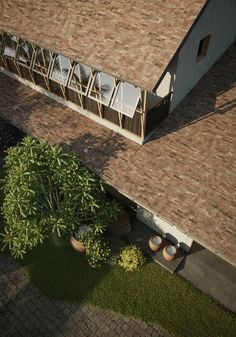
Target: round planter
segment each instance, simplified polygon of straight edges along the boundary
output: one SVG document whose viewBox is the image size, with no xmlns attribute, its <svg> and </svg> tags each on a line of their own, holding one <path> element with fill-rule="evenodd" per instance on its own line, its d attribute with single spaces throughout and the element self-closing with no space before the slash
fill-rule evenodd
<svg viewBox="0 0 236 337">
<path fill-rule="evenodd" d="M 69 239 L 69 241 L 72 247 L 77 251 L 81 253 L 85 253 L 86 251 L 85 247 L 82 242 L 77 240 L 74 238 L 73 234 L 72 234 Z"/>
<path fill-rule="evenodd" d="M 149 240 L 149 247 L 152 251 L 157 252 L 162 246 L 163 245 L 163 241 L 161 237 L 159 236 L 152 236 Z"/>
<path fill-rule="evenodd" d="M 170 245 L 166 246 L 163 250 L 163 257 L 166 259 L 164 260 L 171 261 L 175 258 L 177 253 L 177 249 L 176 247 L 172 245 Z"/>
</svg>

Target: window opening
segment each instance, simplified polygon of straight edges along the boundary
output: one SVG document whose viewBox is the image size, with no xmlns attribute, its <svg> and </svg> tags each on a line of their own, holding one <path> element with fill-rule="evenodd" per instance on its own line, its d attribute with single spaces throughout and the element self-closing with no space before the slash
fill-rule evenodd
<svg viewBox="0 0 236 337">
<path fill-rule="evenodd" d="M 207 54 L 208 49 L 210 40 L 210 35 L 209 35 L 204 38 L 200 40 L 197 54 L 197 62 L 203 59 Z"/>
<path fill-rule="evenodd" d="M 119 83 L 114 96 L 111 107 L 116 110 L 117 110 L 131 118 L 133 118 L 134 114 L 136 110 L 139 99 L 141 99 L 141 92 L 140 88 L 136 87 L 133 85 L 123 81 L 121 82 L 119 82 Z"/>
<path fill-rule="evenodd" d="M 107 106 L 109 105 L 111 97 L 112 94 L 115 86 L 115 81 L 114 77 L 105 73 L 101 72 L 96 72 L 93 78 L 89 93 L 89 97 Z"/>
<path fill-rule="evenodd" d="M 73 69 L 73 71 L 68 87 L 75 90 L 80 92 L 82 94 L 86 95 L 87 93 L 90 82 L 91 81 L 92 71 L 90 67 L 84 64 L 76 64 Z"/>
<path fill-rule="evenodd" d="M 54 58 L 51 73 L 50 79 L 54 80 L 59 83 L 65 85 L 66 85 L 69 72 L 71 67 L 71 63 L 69 59 L 68 58 L 61 55 L 56 55 Z"/>
<path fill-rule="evenodd" d="M 14 59 L 16 55 L 18 44 L 18 39 L 17 37 L 13 35 L 5 34 L 4 48 L 3 52 L 3 56 L 12 59 Z"/>
</svg>

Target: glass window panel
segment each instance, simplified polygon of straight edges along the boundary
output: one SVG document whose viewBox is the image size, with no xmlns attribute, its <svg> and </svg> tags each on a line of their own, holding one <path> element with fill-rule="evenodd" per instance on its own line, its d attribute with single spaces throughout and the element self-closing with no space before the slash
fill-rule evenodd
<svg viewBox="0 0 236 337">
<path fill-rule="evenodd" d="M 14 59 L 16 55 L 17 46 L 18 44 L 18 39 L 17 37 L 12 35 L 6 34 L 5 37 L 5 41 L 3 53 L 3 56 Z"/>
<path fill-rule="evenodd" d="M 76 66 L 74 68 L 73 74 L 70 81 L 69 86 L 70 88 L 75 89 L 82 93 L 86 95 L 87 91 L 87 88 L 91 78 L 92 72 L 90 67 L 86 65 L 82 64 L 76 64 Z"/>
<path fill-rule="evenodd" d="M 50 62 L 52 58 L 51 54 L 48 49 L 40 48 L 42 47 L 37 47 L 36 50 L 36 54 L 33 66 L 33 70 L 41 74 L 47 74 L 50 63 Z"/>
<path fill-rule="evenodd" d="M 101 72 L 97 72 L 94 77 L 91 88 L 90 87 L 89 97 L 93 98 L 105 105 L 109 105 L 110 99 L 115 85 L 115 81 L 114 77 L 105 73 Z"/>
<path fill-rule="evenodd" d="M 117 89 L 116 94 L 112 103 L 112 108 L 121 112 L 129 117 L 133 118 L 138 102 L 141 96 L 141 92 L 140 88 L 138 88 L 126 82 L 120 82 Z"/>
<path fill-rule="evenodd" d="M 33 51 L 34 51 L 32 46 L 29 42 L 25 41 L 21 41 L 20 44 L 18 56 L 18 61 L 24 65 L 29 66 L 30 66 L 31 60 L 33 55 Z"/>
<path fill-rule="evenodd" d="M 50 78 L 60 83 L 65 85 L 67 81 L 68 74 L 70 69 L 70 64 L 71 64 L 69 59 L 61 55 L 57 55 L 54 60 L 53 67 L 52 69 Z"/>
</svg>

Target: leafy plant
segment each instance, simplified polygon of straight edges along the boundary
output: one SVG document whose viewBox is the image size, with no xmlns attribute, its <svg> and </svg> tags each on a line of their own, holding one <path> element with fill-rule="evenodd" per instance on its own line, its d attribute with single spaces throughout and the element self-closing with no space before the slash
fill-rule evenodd
<svg viewBox="0 0 236 337">
<path fill-rule="evenodd" d="M 4 193 L 3 214 L 6 224 L 3 236 L 4 248 L 8 246 L 11 252 L 14 257 L 23 257 L 27 250 L 42 242 L 52 233 L 56 233 L 59 237 L 73 231 L 77 228 L 78 224 L 91 226 L 97 232 L 102 231 L 111 220 L 116 218 L 119 213 L 119 205 L 116 201 L 108 199 L 103 187 L 103 181 L 79 163 L 78 158 L 75 154 L 64 152 L 60 146 L 51 146 L 46 143 L 42 143 L 31 137 L 26 137 L 22 142 L 15 147 L 8 149 L 5 165 L 6 176 L 4 180 Z"/>
<path fill-rule="evenodd" d="M 140 269 L 141 266 L 145 263 L 145 259 L 139 246 L 132 244 L 123 248 L 120 253 L 117 259 L 117 264 L 121 267 L 125 269 L 127 271 L 132 271 Z"/>
<path fill-rule="evenodd" d="M 99 237 L 91 235 L 92 234 L 88 232 L 81 237 L 82 241 L 86 249 L 86 257 L 91 268 L 99 268 L 104 264 L 105 264 L 111 252 L 110 248 L 107 242 L 104 241 Z"/>
</svg>

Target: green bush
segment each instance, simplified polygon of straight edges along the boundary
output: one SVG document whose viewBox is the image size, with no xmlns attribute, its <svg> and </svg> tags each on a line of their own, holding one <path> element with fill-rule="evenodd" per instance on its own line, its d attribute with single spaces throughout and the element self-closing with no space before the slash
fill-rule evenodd
<svg viewBox="0 0 236 337">
<path fill-rule="evenodd" d="M 62 235 L 67 235 L 80 225 L 89 225 L 97 232 L 103 232 L 107 224 L 119 214 L 120 208 L 119 204 L 115 201 L 108 198 L 104 190 L 102 180 L 79 163 L 78 157 L 74 154 L 63 151 L 61 147 L 57 146 L 51 146 L 46 143 L 42 143 L 31 137 L 26 137 L 22 142 L 15 147 L 9 148 L 7 154 L 5 164 L 6 177 L 3 182 L 4 195 L 3 214 L 5 221 L 5 232 L 3 236 L 4 247 L 8 246 L 11 252 L 14 257 L 22 257 L 28 250 L 40 243 L 52 233 L 56 233 L 59 237 Z"/>
<path fill-rule="evenodd" d="M 108 243 L 104 241 L 103 240 L 102 238 L 94 234 L 94 236 L 91 232 L 91 231 L 81 235 L 81 238 L 80 238 L 84 245 L 86 249 L 86 258 L 91 268 L 99 268 L 104 264 L 106 263 L 109 256 L 110 256 L 111 250 Z"/>
<path fill-rule="evenodd" d="M 132 244 L 123 248 L 120 253 L 117 259 L 117 264 L 121 267 L 125 269 L 127 271 L 132 271 L 140 269 L 141 266 L 145 263 L 145 259 L 139 246 Z"/>
</svg>

